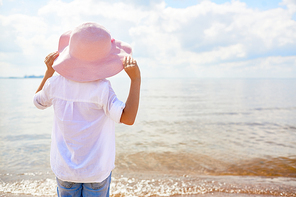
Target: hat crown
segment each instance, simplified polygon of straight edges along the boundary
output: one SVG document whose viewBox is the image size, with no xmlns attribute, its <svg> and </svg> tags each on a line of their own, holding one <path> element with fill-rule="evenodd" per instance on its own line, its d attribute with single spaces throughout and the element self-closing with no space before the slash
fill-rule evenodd
<svg viewBox="0 0 296 197">
<path fill-rule="evenodd" d="M 84 23 L 73 30 L 69 43 L 69 51 L 70 55 L 78 59 L 88 61 L 96 61 L 103 58 L 110 52 L 111 48 L 111 36 L 110 34 L 104 27 L 94 23 Z"/>
</svg>

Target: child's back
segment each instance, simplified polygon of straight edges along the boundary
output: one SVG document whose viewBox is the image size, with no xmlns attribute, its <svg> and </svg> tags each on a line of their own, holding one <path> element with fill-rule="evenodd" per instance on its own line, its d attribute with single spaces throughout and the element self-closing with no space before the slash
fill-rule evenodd
<svg viewBox="0 0 296 197">
<path fill-rule="evenodd" d="M 70 180 L 76 182 L 102 182 L 110 173 L 114 167 L 115 143 L 114 122 L 119 123 L 122 111 L 126 107 L 124 103 L 118 100 L 111 86 L 109 81 L 105 79 L 92 82 L 82 83 L 69 80 L 60 75 L 48 79 L 42 91 L 38 94 L 38 101 L 44 105 L 35 104 L 38 108 L 43 109 L 53 105 L 55 114 L 54 119 L 54 126 L 52 134 L 51 155 L 51 162 L 52 170 L 59 179 L 66 180 Z"/>
</svg>

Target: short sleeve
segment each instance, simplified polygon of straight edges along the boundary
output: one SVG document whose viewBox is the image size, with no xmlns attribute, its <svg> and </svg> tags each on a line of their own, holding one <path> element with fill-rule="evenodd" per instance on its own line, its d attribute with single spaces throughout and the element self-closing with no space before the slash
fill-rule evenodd
<svg viewBox="0 0 296 197">
<path fill-rule="evenodd" d="M 45 84 L 42 90 L 38 92 L 34 95 L 33 102 L 35 106 L 39 109 L 46 109 L 46 108 L 51 106 L 52 104 L 50 97 L 50 80 L 48 79 Z"/>
<path fill-rule="evenodd" d="M 108 80 L 107 86 L 105 87 L 103 92 L 102 99 L 103 108 L 107 116 L 117 123 L 120 123 L 121 116 L 124 108 L 125 108 L 125 103 L 119 100 L 116 95 L 111 86 L 110 82 Z"/>
</svg>

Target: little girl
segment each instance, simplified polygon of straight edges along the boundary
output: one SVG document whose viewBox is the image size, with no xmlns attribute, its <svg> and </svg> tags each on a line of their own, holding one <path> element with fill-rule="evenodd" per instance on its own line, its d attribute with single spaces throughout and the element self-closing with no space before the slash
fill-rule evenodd
<svg viewBox="0 0 296 197">
<path fill-rule="evenodd" d="M 58 196 L 109 196 L 109 192 L 111 177 L 111 173 L 114 167 L 115 159 L 115 123 L 123 123 L 129 125 L 134 124 L 138 109 L 139 101 L 141 79 L 140 72 L 137 63 L 131 56 L 132 49 L 128 44 L 114 39 L 106 29 L 97 23 L 85 23 L 72 30 L 65 33 L 60 37 L 58 51 L 50 54 L 45 58 L 45 63 L 47 67 L 44 77 L 34 97 L 34 103 L 37 108 L 44 109 L 53 105 L 54 109 L 54 123 L 52 133 L 51 151 L 50 156 L 51 167 L 56 176 L 58 188 L 57 187 Z M 109 82 L 106 78 L 118 74 L 123 68 L 131 80 L 129 95 L 125 104 L 117 98 Z M 53 76 L 55 71 L 60 75 Z"/>
</svg>

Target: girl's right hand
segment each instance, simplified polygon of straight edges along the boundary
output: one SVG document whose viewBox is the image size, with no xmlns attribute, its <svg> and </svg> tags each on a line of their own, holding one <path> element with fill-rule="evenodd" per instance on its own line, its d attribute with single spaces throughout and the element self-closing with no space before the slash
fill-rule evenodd
<svg viewBox="0 0 296 197">
<path fill-rule="evenodd" d="M 135 60 L 130 56 L 125 56 L 123 62 L 124 69 L 126 73 L 127 73 L 131 80 L 140 80 L 141 78 L 140 70 L 137 64 L 136 60 Z"/>
<path fill-rule="evenodd" d="M 46 56 L 45 60 L 44 61 L 45 65 L 46 64 L 48 72 L 49 71 L 53 71 L 54 73 L 54 69 L 52 67 L 53 64 L 55 59 L 59 56 L 59 52 L 57 51 L 55 52 L 53 52 Z"/>
</svg>

